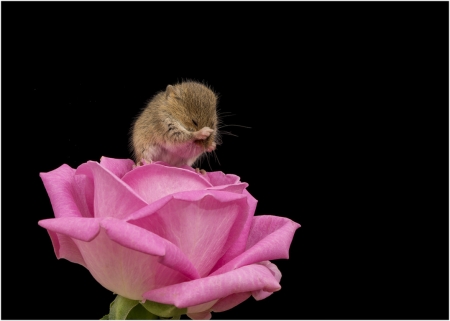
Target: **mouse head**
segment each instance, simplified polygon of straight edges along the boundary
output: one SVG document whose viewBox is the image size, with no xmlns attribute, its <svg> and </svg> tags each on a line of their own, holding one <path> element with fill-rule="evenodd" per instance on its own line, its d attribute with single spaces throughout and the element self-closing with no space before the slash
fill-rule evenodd
<svg viewBox="0 0 450 321">
<path fill-rule="evenodd" d="M 217 114 L 216 110 L 217 100 L 217 95 L 210 89 L 206 86 L 200 83 L 189 81 L 174 86 L 170 85 L 167 86 L 165 94 L 168 105 L 170 105 L 170 110 L 173 116 L 188 130 L 194 132 L 206 127 L 208 127 L 214 130 L 214 133 L 204 142 L 207 146 L 210 141 L 214 141 L 217 130 Z"/>
</svg>

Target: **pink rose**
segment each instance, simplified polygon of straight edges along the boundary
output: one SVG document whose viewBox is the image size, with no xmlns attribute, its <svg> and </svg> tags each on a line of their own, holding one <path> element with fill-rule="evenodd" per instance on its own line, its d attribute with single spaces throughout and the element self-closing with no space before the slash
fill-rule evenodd
<svg viewBox="0 0 450 321">
<path fill-rule="evenodd" d="M 76 170 L 65 164 L 50 172 L 40 174 L 53 206 L 55 218 L 38 221 L 39 225 L 47 229 L 52 241 L 56 256 L 84 266 L 102 286 L 126 298 L 134 300 L 149 300 L 187 309 L 190 318 L 211 318 L 210 311 L 219 312 L 228 310 L 252 296 L 258 301 L 280 289 L 281 272 L 268 260 L 288 258 L 288 251 L 295 231 L 300 225 L 287 218 L 267 215 L 254 216 L 257 201 L 246 190 L 248 184 L 240 182 L 239 177 L 211 171 L 205 175 L 197 174 L 191 167 L 177 168 L 158 162 L 134 168 L 131 159 L 115 159 L 103 157 L 99 163 L 90 161 L 79 166 Z"/>
</svg>

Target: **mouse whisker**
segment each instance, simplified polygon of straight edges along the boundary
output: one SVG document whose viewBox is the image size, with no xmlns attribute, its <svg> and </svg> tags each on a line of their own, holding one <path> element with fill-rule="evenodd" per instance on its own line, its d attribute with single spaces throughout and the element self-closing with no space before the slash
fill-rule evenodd
<svg viewBox="0 0 450 321">
<path fill-rule="evenodd" d="M 206 156 L 206 159 L 210 169 L 212 172 L 212 168 L 209 161 L 209 154 L 207 153 L 203 154 Z"/>
<path fill-rule="evenodd" d="M 230 112 L 219 112 L 221 111 L 217 112 L 217 114 L 219 117 L 223 116 L 225 117 L 234 116 L 237 114 L 233 114 Z"/>
<path fill-rule="evenodd" d="M 239 127 L 251 129 L 251 127 L 241 125 L 231 124 L 226 124 L 217 128 L 221 129 L 219 128 L 232 127 Z"/>
<path fill-rule="evenodd" d="M 203 161 L 204 157 L 204 154 L 200 156 L 196 161 L 196 167 L 201 168 L 202 168 Z"/>
<path fill-rule="evenodd" d="M 219 165 L 220 167 L 221 165 L 221 164 L 217 155 L 215 151 L 213 151 L 213 154 L 215 158 Z"/>
<path fill-rule="evenodd" d="M 219 133 L 226 135 L 234 136 L 235 137 L 239 137 L 239 136 L 227 131 L 222 131 Z"/>
</svg>

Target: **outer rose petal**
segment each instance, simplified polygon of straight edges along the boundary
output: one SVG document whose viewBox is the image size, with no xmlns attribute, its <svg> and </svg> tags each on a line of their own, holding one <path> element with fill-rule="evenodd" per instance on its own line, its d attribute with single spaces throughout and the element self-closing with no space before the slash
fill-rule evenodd
<svg viewBox="0 0 450 321">
<path fill-rule="evenodd" d="M 142 294 L 147 290 L 187 281 L 190 279 L 179 272 L 163 265 L 159 263 L 160 257 L 147 254 L 127 248 L 110 239 L 104 229 L 100 229 L 100 233 L 91 242 L 75 241 L 81 252 L 88 268 L 93 277 L 105 288 L 124 297 L 134 300 L 143 300 Z"/>
<path fill-rule="evenodd" d="M 112 218 L 79 218 L 69 217 L 67 218 L 49 219 L 39 221 L 39 225 L 45 228 L 49 231 L 58 259 L 62 249 L 64 255 L 68 255 L 70 260 L 83 265 L 88 268 L 96 280 L 106 288 L 121 295 L 131 299 L 141 300 L 143 292 L 153 288 L 200 277 L 192 264 L 176 246 L 156 235 L 143 229 L 120 220 Z M 100 229 L 101 225 L 105 230 Z"/>
<path fill-rule="evenodd" d="M 280 282 L 281 278 L 281 273 L 275 264 L 274 264 L 269 261 L 264 261 L 259 263 L 260 264 L 266 266 L 272 273 L 277 281 Z M 268 292 L 261 290 L 256 291 L 252 292 L 253 297 L 257 300 L 261 300 L 266 298 L 272 294 L 272 292 Z"/>
<path fill-rule="evenodd" d="M 120 159 L 110 158 L 103 156 L 100 160 L 100 165 L 105 168 L 107 169 L 114 174 L 119 178 L 121 178 L 127 173 L 133 169 L 134 162 L 130 159 Z"/>
<path fill-rule="evenodd" d="M 247 242 L 247 250 L 212 273 L 211 275 L 217 275 L 240 267 L 246 265 L 268 260 L 285 258 L 289 258 L 289 248 L 296 229 L 300 227 L 298 223 L 286 218 L 267 215 L 253 217 L 253 219 Z"/>
<path fill-rule="evenodd" d="M 203 317 L 207 317 L 208 311 L 222 312 L 230 309 L 240 304 L 249 298 L 253 293 L 253 297 L 257 300 L 261 300 L 271 295 L 274 292 L 269 292 L 261 290 L 250 292 L 245 292 L 235 293 L 228 296 L 219 300 L 210 308 L 210 304 L 204 308 L 203 313 L 189 313 L 192 308 L 188 308 L 188 316 L 192 319 L 198 319 Z M 272 273 L 277 281 L 279 282 L 281 278 L 281 273 L 275 265 L 268 261 L 264 261 L 258 264 L 260 264 L 267 267 Z M 201 305 L 195 307 L 201 307 Z"/>
<path fill-rule="evenodd" d="M 67 217 L 61 218 L 47 219 L 37 222 L 40 226 L 45 228 L 50 231 L 68 236 L 69 237 L 88 242 L 92 240 L 99 232 L 100 227 L 99 226 L 100 219 L 96 218 Z"/>
<path fill-rule="evenodd" d="M 251 295 L 251 292 L 242 292 L 240 293 L 235 293 L 228 296 L 219 300 L 218 301 L 212 308 L 213 313 L 214 312 L 222 312 L 230 309 L 234 307 L 248 299 Z"/>
<path fill-rule="evenodd" d="M 71 238 L 65 235 L 53 232 L 54 231 L 46 230 L 49 234 L 54 248 L 55 254 L 58 259 L 64 258 L 74 263 L 80 264 L 86 267 L 84 260 L 78 248 L 74 242 Z"/>
<path fill-rule="evenodd" d="M 239 194 L 243 194 L 244 190 L 248 187 L 248 184 L 246 183 L 236 183 L 238 184 L 230 185 L 224 185 L 207 188 L 209 190 L 218 190 L 231 192 Z"/>
<path fill-rule="evenodd" d="M 138 167 L 124 176 L 123 181 L 127 184 L 148 203 L 151 203 L 168 195 L 183 191 L 202 190 L 212 186 L 208 182 L 201 178 L 197 173 L 174 167 L 164 166 L 160 164 L 151 164 Z"/>
<path fill-rule="evenodd" d="M 226 185 L 236 184 L 240 182 L 240 177 L 232 174 L 224 174 L 224 173 L 220 171 L 215 171 L 217 172 L 207 172 L 206 174 L 209 180 L 213 186 Z"/>
<path fill-rule="evenodd" d="M 214 300 L 201 304 L 193 306 L 190 306 L 187 310 L 188 314 L 195 314 L 206 311 L 210 311 L 210 310 L 215 304 L 218 300 Z"/>
<path fill-rule="evenodd" d="M 81 217 L 82 215 L 79 210 L 75 201 L 75 192 L 72 185 L 73 178 L 75 170 L 65 164 L 58 168 L 47 173 L 40 173 L 40 175 L 48 194 L 54 211 L 55 217 Z"/>
<path fill-rule="evenodd" d="M 135 219 L 134 215 L 130 217 L 129 223 L 142 227 L 166 239 L 179 247 L 194 265 L 202 277 L 208 274 L 217 261 L 234 242 L 239 236 L 248 215 L 248 207 L 246 197 L 235 193 L 210 190 L 183 192 L 169 196 L 149 205 L 148 215 Z M 157 209 L 156 204 L 164 204 Z"/>
<path fill-rule="evenodd" d="M 93 173 L 95 189 L 94 190 L 94 207 L 95 217 L 106 217 L 125 218 L 139 209 L 147 205 L 148 204 L 128 186 L 115 175 L 96 162 L 89 161 L 88 164 Z"/>
<path fill-rule="evenodd" d="M 184 308 L 197 305 L 218 299 L 223 298 L 235 293 L 255 291 L 259 290 L 272 291 L 270 292 L 278 291 L 281 287 L 272 274 L 266 267 L 258 264 L 252 264 L 220 275 L 212 276 L 155 289 L 147 292 L 143 295 L 145 299 L 166 304 L 172 304 L 179 308 Z"/>
</svg>

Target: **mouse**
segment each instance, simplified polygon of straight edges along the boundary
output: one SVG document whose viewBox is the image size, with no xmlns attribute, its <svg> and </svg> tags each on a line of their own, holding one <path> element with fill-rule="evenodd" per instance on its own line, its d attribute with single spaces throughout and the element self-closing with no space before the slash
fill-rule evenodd
<svg viewBox="0 0 450 321">
<path fill-rule="evenodd" d="M 164 162 L 174 167 L 192 166 L 203 154 L 214 151 L 219 142 L 217 109 L 218 95 L 206 85 L 195 81 L 187 81 L 167 86 L 165 90 L 158 93 L 147 103 L 133 123 L 131 130 L 130 146 L 137 166 L 159 161 Z M 205 174 L 204 170 L 196 169 L 196 171 Z"/>
</svg>

